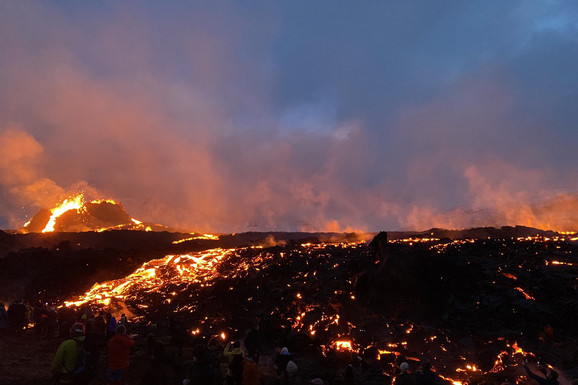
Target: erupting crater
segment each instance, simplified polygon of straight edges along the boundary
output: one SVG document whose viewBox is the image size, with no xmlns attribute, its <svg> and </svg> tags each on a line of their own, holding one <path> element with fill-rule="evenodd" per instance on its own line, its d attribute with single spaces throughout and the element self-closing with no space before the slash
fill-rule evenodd
<svg viewBox="0 0 578 385">
<path fill-rule="evenodd" d="M 126 211 L 122 204 L 110 199 L 93 200 L 87 201 L 84 193 L 76 193 L 66 198 L 57 206 L 51 209 L 42 209 L 28 222 L 24 225 L 23 232 L 80 232 L 93 231 L 124 230 L 161 231 L 166 230 L 166 227 L 152 224 L 146 224 L 138 220 L 131 217 Z"/>
</svg>

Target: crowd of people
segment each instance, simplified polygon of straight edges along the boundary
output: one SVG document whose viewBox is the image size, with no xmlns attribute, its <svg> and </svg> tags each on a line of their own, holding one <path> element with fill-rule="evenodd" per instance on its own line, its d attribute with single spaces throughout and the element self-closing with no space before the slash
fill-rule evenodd
<svg viewBox="0 0 578 385">
<path fill-rule="evenodd" d="M 378 358 L 379 354 L 375 347 L 370 347 L 360 354 L 352 353 L 351 359 L 341 369 L 322 372 L 300 368 L 303 357 L 295 357 L 286 346 L 274 346 L 263 336 L 258 321 L 238 339 L 226 340 L 221 336 L 206 336 L 192 341 L 183 320 L 169 319 L 162 329 L 155 320 L 132 325 L 123 312 L 117 317 L 111 312 L 102 311 L 95 313 L 88 307 L 82 309 L 63 307 L 57 308 L 39 304 L 32 306 L 26 301 L 17 300 L 6 309 L 0 302 L 0 334 L 10 330 L 20 333 L 33 326 L 31 332 L 42 338 L 60 338 L 62 341 L 55 353 L 50 366 L 55 384 L 89 384 L 106 365 L 106 381 L 110 384 L 127 384 L 127 377 L 131 379 L 130 383 L 146 385 L 172 384 L 195 385 L 331 385 L 443 385 L 449 383 L 436 373 L 428 362 L 418 364 L 401 361 L 385 370 Z M 131 357 L 134 352 L 135 338 L 142 341 L 142 346 L 148 348 L 147 363 L 139 367 L 140 373 L 128 373 Z M 539 374 L 524 365 L 528 378 L 538 381 L 538 385 L 558 385 L 558 373 L 551 369 Z M 101 362 L 105 356 L 108 362 Z"/>
</svg>

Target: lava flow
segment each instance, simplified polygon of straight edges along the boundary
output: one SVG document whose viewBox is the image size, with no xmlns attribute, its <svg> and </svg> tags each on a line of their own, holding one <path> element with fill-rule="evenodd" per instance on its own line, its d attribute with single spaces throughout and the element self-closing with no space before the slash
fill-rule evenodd
<svg viewBox="0 0 578 385">
<path fill-rule="evenodd" d="M 362 289 L 361 282 L 372 276 L 367 269 L 374 270 L 377 262 L 371 252 L 363 243 L 313 244 L 308 243 L 289 247 L 216 249 L 180 255 L 171 255 L 145 263 L 133 273 L 124 278 L 97 284 L 81 297 L 64 303 L 69 307 L 84 307 L 129 312 L 135 320 L 145 322 L 156 317 L 179 317 L 185 320 L 191 336 L 218 335 L 225 330 L 233 334 L 240 330 L 239 318 L 246 319 L 256 316 L 283 330 L 290 330 L 320 346 L 324 354 L 361 352 L 372 346 L 376 346 L 383 363 L 393 365 L 402 360 L 413 362 L 431 361 L 441 377 L 457 385 L 474 379 L 505 376 L 520 378 L 523 374 L 515 367 L 521 360 L 534 359 L 536 354 L 521 349 L 517 338 L 496 335 L 484 344 L 485 356 L 474 350 L 464 348 L 457 335 L 424 320 L 408 321 L 394 321 L 367 302 L 367 294 Z M 494 279 L 505 278 L 500 284 L 508 288 L 508 295 L 515 301 L 520 301 L 519 292 L 524 294 L 523 301 L 536 302 L 520 286 L 524 280 L 511 273 L 505 273 L 503 264 L 495 267 Z M 421 243 L 429 248 L 429 253 L 434 256 L 477 243 L 478 241 L 445 244 L 442 249 L 430 243 L 438 241 L 430 239 Z M 391 243 L 404 248 L 421 241 L 414 240 Z M 483 305 L 478 299 L 477 308 Z"/>
</svg>

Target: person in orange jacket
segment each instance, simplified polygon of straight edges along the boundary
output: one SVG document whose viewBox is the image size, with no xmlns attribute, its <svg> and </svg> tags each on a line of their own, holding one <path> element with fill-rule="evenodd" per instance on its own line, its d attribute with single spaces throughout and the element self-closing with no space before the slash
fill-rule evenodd
<svg viewBox="0 0 578 385">
<path fill-rule="evenodd" d="M 109 359 L 109 384 L 116 384 L 121 385 L 125 383 L 126 373 L 130 363 L 130 349 L 136 342 L 126 334 L 126 327 L 122 325 L 117 326 L 116 334 L 107 342 Z"/>
<path fill-rule="evenodd" d="M 243 374 L 242 385 L 260 385 L 260 371 L 256 359 L 258 357 L 257 353 L 252 354 L 254 355 L 250 355 L 244 360 L 243 367 Z"/>
</svg>

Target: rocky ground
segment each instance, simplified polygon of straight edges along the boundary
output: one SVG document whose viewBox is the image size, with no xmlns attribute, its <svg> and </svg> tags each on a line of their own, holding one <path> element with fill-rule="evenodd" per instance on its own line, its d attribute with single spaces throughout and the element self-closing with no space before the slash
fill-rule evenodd
<svg viewBox="0 0 578 385">
<path fill-rule="evenodd" d="M 287 234 L 256 234 L 222 237 L 219 241 L 193 240 L 173 245 L 174 240 L 185 236 L 168 233 L 147 236 L 130 232 L 113 232 L 105 235 L 87 234 L 25 235 L 18 235 L 0 234 L 5 257 L 0 260 L 0 298 L 6 302 L 21 297 L 49 302 L 58 302 L 84 292 L 94 283 L 126 277 L 145 262 L 172 253 L 193 252 L 214 247 L 234 247 L 261 244 L 269 247 L 240 250 L 215 268 L 217 274 L 202 284 L 166 282 L 154 292 L 135 289 L 120 303 L 111 303 L 111 309 L 132 309 L 134 317 L 144 323 L 153 318 L 166 325 L 175 316 L 190 332 L 199 327 L 205 337 L 224 331 L 239 339 L 255 318 L 261 319 L 269 350 L 262 363 L 266 382 L 275 350 L 287 345 L 296 353 L 305 376 L 322 375 L 334 383 L 339 383 L 339 372 L 347 362 L 345 356 L 332 350 L 330 344 L 342 336 L 352 339 L 360 350 L 372 344 L 381 349 L 383 369 L 392 370 L 402 360 L 429 360 L 448 378 L 496 384 L 521 378 L 519 362 L 526 359 L 548 363 L 565 374 L 564 381 L 575 380 L 578 366 L 578 263 L 576 242 L 557 234 L 524 228 L 480 229 L 460 233 L 438 230 L 415 234 L 390 233 L 388 243 L 381 234 L 372 242 L 353 247 L 329 246 L 302 246 L 307 242 L 334 239 L 335 235 Z M 38 339 L 32 330 L 21 335 L 3 334 L 0 340 L 0 384 L 49 384 L 48 365 L 60 341 L 56 338 Z M 137 340 L 131 372 L 132 383 L 138 384 L 150 361 L 143 333 Z M 192 347 L 205 341 L 191 335 L 187 342 L 183 361 L 190 360 Z M 101 365 L 93 384 L 105 383 L 106 359 L 104 353 Z M 479 371 L 471 373 L 455 372 L 470 362 L 475 362 Z M 166 331 L 163 336 L 170 354 L 175 354 Z M 170 276 L 178 266 L 166 266 L 161 270 Z M 346 235 L 347 241 L 360 240 L 355 235 Z M 143 303 L 153 306 L 145 310 L 136 306 Z"/>
</svg>

